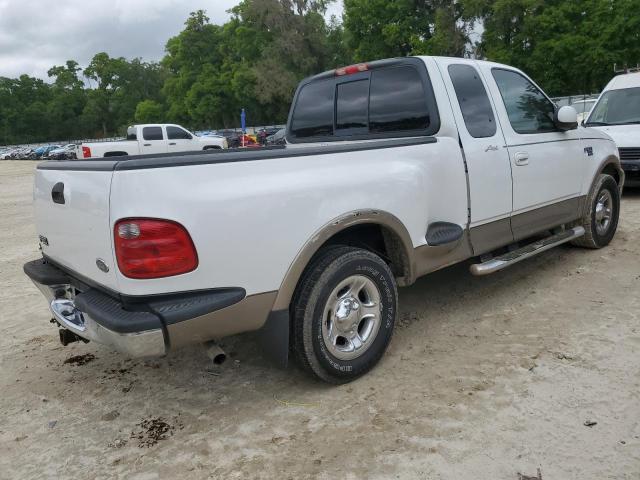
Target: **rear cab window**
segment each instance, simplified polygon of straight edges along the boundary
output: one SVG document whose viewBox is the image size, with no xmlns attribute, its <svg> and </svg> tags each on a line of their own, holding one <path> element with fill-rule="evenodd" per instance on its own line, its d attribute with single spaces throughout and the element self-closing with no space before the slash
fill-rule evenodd
<svg viewBox="0 0 640 480">
<path fill-rule="evenodd" d="M 420 59 L 410 59 L 376 62 L 368 65 L 368 70 L 360 70 L 350 75 L 336 75 L 332 72 L 326 72 L 303 83 L 297 91 L 287 130 L 287 139 L 292 143 L 302 143 L 434 135 L 439 129 L 439 118 L 434 95 L 425 65 Z"/>
</svg>

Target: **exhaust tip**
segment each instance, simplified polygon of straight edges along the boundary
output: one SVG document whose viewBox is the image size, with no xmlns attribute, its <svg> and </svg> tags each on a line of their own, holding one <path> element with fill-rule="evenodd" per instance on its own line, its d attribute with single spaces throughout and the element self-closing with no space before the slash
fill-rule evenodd
<svg viewBox="0 0 640 480">
<path fill-rule="evenodd" d="M 205 343 L 207 356 L 212 360 L 213 364 L 218 365 L 222 365 L 227 359 L 227 354 L 217 343 L 211 342 L 206 344 Z"/>
</svg>

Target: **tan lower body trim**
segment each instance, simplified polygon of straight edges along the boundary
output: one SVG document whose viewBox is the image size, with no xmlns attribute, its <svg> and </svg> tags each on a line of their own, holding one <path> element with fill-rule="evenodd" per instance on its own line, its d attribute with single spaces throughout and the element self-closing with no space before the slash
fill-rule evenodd
<svg viewBox="0 0 640 480">
<path fill-rule="evenodd" d="M 526 238 L 549 229 L 568 223 L 572 222 L 581 217 L 586 196 L 580 196 L 558 202 L 526 212 L 517 214 L 511 217 L 511 226 L 515 242 Z"/>
<path fill-rule="evenodd" d="M 236 334 L 260 329 L 264 324 L 273 306 L 277 293 L 277 291 L 249 296 L 236 304 L 220 310 L 189 320 L 184 321 L 167 326 L 169 341 L 172 350 L 189 344 L 200 343 Z"/>
<path fill-rule="evenodd" d="M 424 275 L 467 259 L 473 255 L 469 241 L 468 233 L 466 230 L 461 239 L 454 244 L 447 244 L 439 246 L 432 246 L 426 245 L 418 247 L 414 249 L 414 270 L 416 273 L 414 280 Z"/>
</svg>

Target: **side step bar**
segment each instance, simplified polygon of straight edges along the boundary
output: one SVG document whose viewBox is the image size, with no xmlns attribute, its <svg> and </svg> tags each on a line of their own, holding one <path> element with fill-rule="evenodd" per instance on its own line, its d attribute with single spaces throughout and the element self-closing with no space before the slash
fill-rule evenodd
<svg viewBox="0 0 640 480">
<path fill-rule="evenodd" d="M 498 271 L 557 246 L 582 236 L 586 233 L 583 227 L 579 226 L 548 237 L 498 257 L 493 258 L 485 262 L 471 265 L 470 270 L 473 275 L 480 276 L 487 275 Z"/>
</svg>

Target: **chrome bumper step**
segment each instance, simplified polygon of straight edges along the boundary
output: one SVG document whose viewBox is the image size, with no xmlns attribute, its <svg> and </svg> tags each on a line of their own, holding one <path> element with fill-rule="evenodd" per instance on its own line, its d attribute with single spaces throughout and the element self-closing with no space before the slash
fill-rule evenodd
<svg viewBox="0 0 640 480">
<path fill-rule="evenodd" d="M 470 270 L 473 275 L 480 276 L 487 275 L 498 271 L 557 246 L 583 236 L 585 233 L 584 227 L 578 226 L 532 243 L 521 248 L 491 259 L 481 263 L 471 265 Z"/>
</svg>

